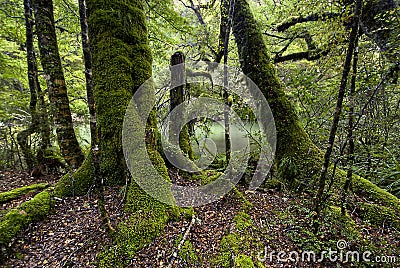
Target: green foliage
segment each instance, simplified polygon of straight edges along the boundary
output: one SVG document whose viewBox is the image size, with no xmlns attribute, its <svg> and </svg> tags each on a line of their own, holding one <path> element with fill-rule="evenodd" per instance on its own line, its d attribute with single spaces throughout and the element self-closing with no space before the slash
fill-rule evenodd
<svg viewBox="0 0 400 268">
<path fill-rule="evenodd" d="M 12 200 L 16 199 L 23 195 L 41 190 L 47 188 L 49 185 L 45 183 L 41 183 L 39 184 L 34 184 L 27 186 L 22 187 L 11 190 L 12 191 L 4 192 L 0 193 L 0 204 L 5 203 Z"/>
</svg>

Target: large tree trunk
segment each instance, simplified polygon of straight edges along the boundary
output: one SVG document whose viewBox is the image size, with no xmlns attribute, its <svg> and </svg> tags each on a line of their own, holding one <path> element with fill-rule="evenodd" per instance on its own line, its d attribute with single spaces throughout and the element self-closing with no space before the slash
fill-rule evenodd
<svg viewBox="0 0 400 268">
<path fill-rule="evenodd" d="M 277 130 L 277 142 L 276 161 L 279 167 L 279 174 L 284 178 L 291 182 L 295 181 L 312 189 L 315 185 L 315 180 L 320 173 L 323 157 L 322 153 L 312 142 L 300 124 L 293 107 L 287 98 L 283 89 L 283 86 L 276 75 L 274 67 L 269 57 L 261 32 L 257 27 L 257 23 L 253 17 L 249 6 L 245 0 L 236 0 L 233 30 L 237 45 L 239 54 L 239 58 L 243 72 L 255 82 L 263 93 L 268 101 L 274 116 Z M 355 193 L 361 194 L 368 199 L 384 205 L 394 210 L 392 212 L 398 215 L 400 211 L 400 203 L 397 198 L 362 178 L 354 175 L 352 189 Z M 360 215 L 365 215 L 370 213 L 375 209 L 381 209 L 377 204 L 373 209 L 368 203 L 357 206 L 360 207 L 363 205 L 363 211 L 359 211 Z M 344 172 L 339 170 L 336 175 L 336 186 L 340 185 L 341 190 L 346 177 Z"/>
<path fill-rule="evenodd" d="M 235 12 L 233 22 L 233 32 L 238 48 L 239 58 L 243 72 L 256 83 L 268 101 L 274 116 L 277 130 L 277 139 L 276 158 L 279 168 L 280 174 L 287 179 L 296 179 L 303 183 L 305 179 L 311 178 L 319 174 L 317 168 L 323 157 L 318 149 L 312 142 L 301 126 L 292 104 L 290 103 L 285 94 L 282 83 L 278 79 L 274 66 L 269 56 L 260 30 L 256 27 L 257 23 L 254 19 L 251 13 L 250 8 L 245 0 L 237 0 L 235 7 Z"/>
<path fill-rule="evenodd" d="M 115 184 L 124 183 L 129 173 L 124 157 L 122 145 L 122 128 L 126 110 L 131 99 L 136 90 L 152 75 L 152 58 L 148 42 L 146 23 L 142 0 L 125 1 L 121 0 L 86 0 L 89 31 L 90 48 L 92 59 L 94 95 L 96 111 L 96 119 L 99 142 L 100 174 L 107 184 Z M 101 265 L 108 266 L 111 262 L 115 267 L 123 263 L 127 256 L 133 256 L 137 250 L 149 243 L 163 228 L 169 217 L 166 205 L 160 203 L 149 196 L 133 181 L 128 186 L 128 192 L 126 202 L 126 212 L 131 216 L 124 222 L 120 223 L 116 237 L 116 242 L 119 250 L 110 252 L 111 256 L 99 261 Z M 56 195 L 85 194 L 94 183 L 92 154 L 91 153 L 75 174 L 63 176 L 56 188 Z M 157 128 L 154 111 L 147 122 L 146 141 L 148 142 L 147 151 L 155 167 L 163 176 L 165 180 L 170 180 L 164 161 L 156 149 L 156 134 Z"/>
<path fill-rule="evenodd" d="M 55 26 L 52 0 L 33 0 L 33 5 L 40 52 L 40 58 L 45 74 L 51 106 L 51 110 L 55 121 L 57 136 L 61 152 L 68 165 L 74 168 L 79 167 L 84 159 L 84 155 L 79 145 L 74 130 L 67 92 L 67 89 L 58 48 Z"/>
</svg>

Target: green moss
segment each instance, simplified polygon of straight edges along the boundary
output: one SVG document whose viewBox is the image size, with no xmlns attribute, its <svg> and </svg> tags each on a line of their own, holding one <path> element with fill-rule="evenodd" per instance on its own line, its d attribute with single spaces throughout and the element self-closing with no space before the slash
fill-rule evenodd
<svg viewBox="0 0 400 268">
<path fill-rule="evenodd" d="M 118 231 L 115 237 L 115 246 L 116 250 L 110 250 L 100 255 L 100 267 L 125 267 L 138 251 L 153 241 L 154 238 L 162 232 L 166 223 L 172 218 L 176 218 L 177 208 L 171 207 L 159 202 L 151 197 L 140 188 L 136 183 L 132 182 L 130 186 L 127 198 L 127 203 L 125 208 L 126 213 L 130 215 L 128 219 L 122 222 L 118 226 Z"/>
<path fill-rule="evenodd" d="M 199 263 L 199 258 L 196 253 L 191 242 L 188 240 L 186 240 L 183 244 L 181 249 L 178 254 L 179 257 L 186 261 L 187 264 L 194 267 Z"/>
<path fill-rule="evenodd" d="M 276 74 L 275 68 L 271 60 L 261 32 L 258 27 L 254 27 L 257 23 L 252 15 L 251 10 L 246 0 L 237 0 L 236 4 L 233 28 L 233 32 L 237 45 L 242 68 L 243 72 L 251 78 L 260 89 L 267 100 L 276 120 L 277 140 L 276 159 L 280 178 L 288 181 L 291 188 L 307 188 L 312 190 L 317 185 L 316 180 L 319 176 L 322 164 L 323 154 L 312 142 L 302 127 L 293 107 L 293 106 L 285 94 L 284 89 Z M 363 196 L 369 200 L 385 206 L 394 210 L 396 214 L 400 214 L 400 200 L 368 181 L 357 176 L 353 177 L 353 191 L 357 194 Z M 342 189 L 345 177 L 345 172 L 341 170 L 337 170 L 336 189 Z"/>
<path fill-rule="evenodd" d="M 338 238 L 342 237 L 346 237 L 347 241 L 356 241 L 361 238 L 361 234 L 359 233 L 357 225 L 347 212 L 345 215 L 342 215 L 341 210 L 339 207 L 334 206 L 330 206 L 327 211 L 326 215 L 325 216 L 325 221 L 332 224 L 334 227 L 335 225 L 334 230 L 330 230 L 333 232 L 336 230 L 339 232 L 336 234 Z"/>
<path fill-rule="evenodd" d="M 35 184 L 18 188 L 12 190 L 7 192 L 0 193 L 0 204 L 3 203 L 16 199 L 23 195 L 34 192 L 44 189 L 49 186 L 49 185 L 45 183 L 41 183 L 39 184 Z"/>
<path fill-rule="evenodd" d="M 272 189 L 281 190 L 282 188 L 282 182 L 276 179 L 269 179 L 265 181 L 263 185 L 263 188 L 268 189 Z"/>
<path fill-rule="evenodd" d="M 239 254 L 234 260 L 234 267 L 237 268 L 253 268 L 255 267 L 253 262 L 251 258 L 248 256 L 243 254 Z"/>
<path fill-rule="evenodd" d="M 220 176 L 224 173 L 213 170 L 205 170 L 198 173 L 200 174 L 194 174 L 190 176 L 190 179 L 197 181 L 199 181 L 201 185 L 205 185 L 210 183 L 214 181 L 220 177 Z"/>
<path fill-rule="evenodd" d="M 151 197 L 145 192 L 134 182 L 132 182 L 129 188 L 125 210 L 130 216 L 128 220 L 119 224 L 119 231 L 116 238 L 119 250 L 119 255 L 126 259 L 132 258 L 138 250 L 150 243 L 157 235 L 159 235 L 170 218 L 177 218 L 180 211 L 178 208 L 168 206 Z M 160 154 L 154 149 L 148 146 L 148 152 L 155 168 L 164 179 L 168 181 L 170 180 L 165 164 Z"/>
<path fill-rule="evenodd" d="M 264 264 L 262 262 L 258 261 L 256 263 L 256 267 L 259 268 L 266 268 Z"/>
<path fill-rule="evenodd" d="M 352 184 L 352 191 L 358 195 L 364 197 L 368 200 L 372 201 L 385 206 L 394 210 L 397 211 L 397 214 L 400 214 L 400 201 L 398 198 L 381 188 L 369 181 L 359 176 L 355 175 L 354 174 Z"/>
<path fill-rule="evenodd" d="M 232 233 L 225 236 L 221 239 L 220 246 L 220 251 L 215 261 L 215 265 L 221 267 L 231 267 L 232 265 L 233 256 L 237 255 L 243 250 L 245 250 L 248 245 L 246 242 L 246 238 L 245 237 L 241 237 L 240 235 L 236 233 Z"/>
<path fill-rule="evenodd" d="M 190 140 L 190 138 L 187 125 L 185 125 L 182 130 L 179 136 L 179 144 L 182 151 L 187 155 L 189 159 L 193 160 L 194 158 L 194 152 L 193 152 Z"/>
<path fill-rule="evenodd" d="M 234 218 L 233 221 L 236 225 L 236 229 L 240 231 L 241 231 L 250 227 L 251 225 L 252 227 L 252 221 L 249 215 L 243 212 L 239 212 Z"/>
<path fill-rule="evenodd" d="M 281 178 L 291 182 L 293 187 L 297 188 L 295 181 L 303 183 L 308 182 L 319 172 L 322 161 L 322 154 L 312 142 L 300 124 L 294 108 L 284 92 L 284 88 L 278 77 L 274 66 L 271 60 L 261 32 L 259 28 L 254 26 L 257 24 L 253 16 L 249 5 L 246 0 L 238 0 L 236 4 L 233 28 L 233 32 L 238 49 L 242 70 L 258 86 L 268 102 L 274 116 L 277 134 L 277 141 L 276 156 L 277 164 L 280 169 Z"/>
<path fill-rule="evenodd" d="M 43 191 L 35 196 L 34 198 L 29 201 L 25 202 L 15 209 L 13 209 L 3 216 L 0 220 L 0 247 L 5 247 L 7 248 L 12 239 L 17 236 L 19 232 L 29 224 L 29 223 L 41 220 L 49 213 L 51 205 L 51 194 L 47 191 Z"/>
<path fill-rule="evenodd" d="M 250 209 L 254 206 L 253 205 L 250 201 L 249 202 L 242 192 L 237 189 L 237 187 L 235 187 L 234 186 L 233 191 L 238 199 L 243 203 L 243 209 L 246 210 Z"/>
<path fill-rule="evenodd" d="M 79 169 L 73 174 L 68 173 L 61 178 L 58 182 L 55 188 L 54 195 L 61 197 L 69 196 L 78 195 L 78 196 L 86 194 L 91 186 L 93 185 L 94 181 L 94 170 L 92 160 L 92 156 L 90 153 Z"/>
<path fill-rule="evenodd" d="M 163 230 L 167 222 L 171 219 L 179 219 L 180 213 L 186 211 L 176 207 L 172 207 L 162 203 L 150 196 L 137 185 L 135 181 L 132 181 L 129 187 L 127 198 L 127 202 L 125 206 L 125 211 L 130 217 L 118 225 L 118 231 L 115 237 L 115 246 L 116 250 L 109 250 L 102 253 L 99 259 L 99 267 L 125 267 L 138 251 L 153 241 Z M 147 149 L 150 158 L 155 168 L 158 172 L 166 181 L 170 180 L 165 164 L 160 154 L 149 145 Z M 170 198 L 174 198 L 171 194 Z"/>
<path fill-rule="evenodd" d="M 139 0 L 129 1 L 87 0 L 88 11 L 89 37 L 91 41 L 91 49 L 93 69 L 93 83 L 96 108 L 97 124 L 99 132 L 99 143 L 100 153 L 99 158 L 101 175 L 104 179 L 106 185 L 125 184 L 126 168 L 121 139 L 123 122 L 127 106 L 136 90 L 151 76 L 152 68 L 152 58 L 148 43 L 145 16 L 143 10 L 143 2 Z M 85 194 L 93 183 L 93 166 L 89 156 L 79 170 L 74 175 L 67 175 L 62 178 L 56 189 L 57 195 Z"/>
<path fill-rule="evenodd" d="M 400 229 L 400 216 L 397 212 L 390 208 L 374 204 L 366 203 L 361 201 L 358 205 L 359 207 L 357 211 L 360 217 L 374 225 L 380 227 L 387 226 L 391 226 L 397 229 Z"/>
</svg>

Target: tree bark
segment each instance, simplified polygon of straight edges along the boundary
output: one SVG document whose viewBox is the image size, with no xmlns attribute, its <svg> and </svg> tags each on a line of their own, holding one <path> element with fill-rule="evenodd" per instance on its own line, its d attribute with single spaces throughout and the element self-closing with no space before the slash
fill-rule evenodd
<svg viewBox="0 0 400 268">
<path fill-rule="evenodd" d="M 182 79 L 185 79 L 185 71 L 182 67 L 181 73 L 176 77 L 177 73 L 175 72 L 173 77 L 171 77 L 170 102 L 170 111 L 173 111 L 174 109 L 185 101 L 185 84 L 184 86 L 185 81 Z M 174 122 L 170 122 L 170 127 L 169 134 L 174 136 L 178 134 L 179 141 L 179 145 L 181 149 L 190 159 L 194 159 L 192 147 L 190 143 L 188 123 L 183 127 L 181 131 L 175 126 Z M 176 52 L 171 56 L 170 65 L 172 66 L 182 64 L 185 62 L 185 58 L 182 52 Z M 184 117 L 184 114 L 181 114 L 180 117 Z M 173 86 L 180 84 L 180 86 Z M 170 137 L 174 140 L 174 137 Z"/>
<path fill-rule="evenodd" d="M 53 4 L 52 0 L 33 0 L 33 5 L 35 17 L 41 61 L 45 74 L 51 106 L 51 111 L 53 115 L 55 122 L 58 141 L 62 155 L 70 167 L 75 168 L 79 167 L 84 159 L 84 155 L 77 140 L 74 130 L 67 92 L 67 89 L 58 48 L 53 11 Z"/>
<path fill-rule="evenodd" d="M 78 0 L 81 31 L 83 54 L 85 69 L 86 89 L 88 104 L 90 119 L 91 147 L 91 151 L 93 166 L 93 178 L 95 186 L 94 185 L 95 194 L 97 195 L 99 211 L 101 216 L 103 225 L 105 229 L 111 232 L 115 231 L 111 224 L 105 204 L 104 191 L 104 185 L 103 180 L 100 174 L 99 149 L 98 140 L 97 125 L 92 78 L 92 62 L 88 32 L 87 16 L 86 9 L 86 0 Z"/>
<path fill-rule="evenodd" d="M 243 72 L 257 84 L 268 101 L 274 116 L 277 130 L 277 141 L 276 160 L 280 177 L 301 186 L 302 185 L 312 191 L 316 186 L 315 180 L 320 172 L 323 161 L 323 154 L 312 142 L 301 126 L 293 108 L 283 91 L 283 87 L 276 75 L 274 67 L 270 59 L 260 30 L 255 26 L 257 24 L 253 17 L 249 6 L 245 0 L 236 0 L 234 21 L 233 26 L 233 33 L 235 37 L 239 54 L 239 58 Z M 400 211 L 400 202 L 397 198 L 381 189 L 370 182 L 353 174 L 352 189 L 353 193 L 360 195 L 372 202 L 381 203 L 397 215 Z M 336 189 L 342 189 L 344 183 L 347 175 L 341 170 L 337 170 L 336 174 L 335 185 Z M 367 211 L 358 211 L 359 215 L 366 215 Z"/>
<path fill-rule="evenodd" d="M 38 128 L 40 120 L 37 110 L 38 92 L 40 92 L 40 85 L 38 79 L 36 60 L 33 41 L 33 22 L 31 6 L 31 0 L 24 0 L 24 11 L 26 34 L 27 59 L 28 73 L 28 81 L 30 93 L 30 102 L 29 109 L 31 117 L 31 122 L 28 128 L 18 133 L 17 138 L 18 143 L 21 148 L 22 154 L 24 155 L 28 170 L 31 171 L 36 162 L 35 158 L 28 143 L 28 137 L 34 133 L 38 132 Z"/>
<path fill-rule="evenodd" d="M 223 58 L 224 54 L 224 47 L 226 34 L 228 25 L 230 0 L 221 0 L 220 7 L 220 14 L 221 18 L 220 19 L 220 26 L 218 44 L 217 52 L 215 60 L 215 62 L 220 63 Z"/>
<path fill-rule="evenodd" d="M 359 26 L 359 19 L 361 14 L 362 6 L 362 0 L 357 0 L 355 9 L 354 13 L 352 29 L 350 35 L 349 39 L 349 43 L 344 64 L 341 82 L 338 94 L 337 102 L 335 110 L 332 124 L 328 141 L 328 147 L 327 147 L 324 155 L 324 159 L 320 175 L 318 191 L 316 197 L 314 201 L 314 209 L 315 213 L 314 222 L 315 223 L 320 214 L 320 212 L 324 205 L 324 193 L 326 181 L 328 170 L 330 163 L 330 159 L 334 144 L 337 130 L 339 123 L 342 107 L 343 102 L 346 90 L 348 77 L 351 69 L 351 64 L 354 52 L 356 46 Z"/>
<path fill-rule="evenodd" d="M 87 10 L 87 17 L 93 73 L 92 77 L 99 153 L 99 162 L 100 176 L 104 181 L 105 185 L 125 184 L 129 172 L 126 165 L 122 145 L 122 127 L 127 107 L 134 93 L 152 74 L 152 58 L 147 37 L 147 31 L 142 0 L 129 1 L 117 0 L 104 0 L 100 1 L 86 0 Z M 86 159 L 83 165 L 72 175 L 66 175 L 59 182 L 56 188 L 57 195 L 85 194 L 94 184 L 93 152 Z M 150 154 L 161 170 L 166 170 L 165 163 L 157 151 L 156 146 L 157 127 L 154 113 L 151 113 L 148 123 L 146 141 L 149 145 Z M 127 18 L 136 18 L 131 20 Z"/>
<path fill-rule="evenodd" d="M 344 215 L 346 211 L 347 196 L 350 189 L 350 187 L 353 177 L 353 167 L 355 159 L 354 150 L 355 152 L 354 133 L 354 124 L 355 110 L 354 112 L 355 105 L 356 83 L 357 72 L 358 58 L 358 44 L 359 34 L 355 41 L 355 49 L 353 57 L 352 74 L 349 95 L 349 103 L 348 126 L 348 130 L 347 139 L 349 144 L 347 160 L 347 175 L 345 183 L 343 189 L 342 200 L 341 213 Z"/>
<path fill-rule="evenodd" d="M 283 85 L 279 80 L 265 45 L 261 31 L 256 27 L 257 23 L 253 17 L 249 6 L 245 0 L 236 0 L 235 11 L 233 22 L 233 31 L 238 49 L 239 59 L 243 72 L 256 83 L 268 101 L 274 116 L 277 132 L 277 137 L 276 160 L 278 167 L 278 171 L 282 178 L 286 179 L 290 182 L 294 182 L 304 184 L 319 173 L 316 167 L 320 167 L 322 156 L 320 151 L 312 142 L 301 126 L 298 118 L 292 105 L 287 98 L 283 89 Z"/>
</svg>

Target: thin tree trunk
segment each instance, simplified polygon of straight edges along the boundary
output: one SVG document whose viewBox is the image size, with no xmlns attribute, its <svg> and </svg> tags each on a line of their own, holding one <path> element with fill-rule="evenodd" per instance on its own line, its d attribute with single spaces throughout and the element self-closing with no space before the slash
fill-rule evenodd
<svg viewBox="0 0 400 268">
<path fill-rule="evenodd" d="M 317 224 L 317 220 L 321 211 L 324 205 L 323 198 L 324 200 L 324 193 L 326 181 L 326 177 L 329 165 L 337 130 L 341 112 L 342 108 L 343 101 L 346 89 L 348 77 L 350 72 L 352 59 L 356 47 L 357 35 L 358 37 L 359 22 L 362 6 L 362 0 L 357 0 L 355 8 L 352 27 L 349 39 L 349 44 L 346 56 L 341 82 L 339 90 L 338 97 L 333 120 L 328 141 L 328 146 L 324 156 L 324 160 L 320 174 L 318 191 L 315 198 L 314 203 L 314 209 L 315 213 L 314 220 L 314 231 L 318 228 Z"/>
<path fill-rule="evenodd" d="M 228 18 L 227 25 L 224 27 L 226 31 L 224 37 L 223 49 L 224 67 L 224 90 L 223 88 L 224 94 L 223 93 L 225 105 L 224 113 L 225 147 L 226 158 L 226 162 L 229 163 L 231 156 L 231 151 L 230 128 L 230 120 L 229 116 L 230 108 L 231 104 L 229 100 L 229 94 L 226 88 L 228 87 L 228 65 L 229 41 L 232 23 L 234 12 L 235 0 L 230 0 L 229 5 Z"/>
<path fill-rule="evenodd" d="M 33 20 L 32 15 L 31 4 L 30 0 L 24 0 L 24 11 L 26 34 L 27 59 L 28 73 L 28 81 L 30 93 L 30 102 L 29 109 L 31 117 L 31 122 L 28 128 L 18 133 L 17 138 L 18 143 L 21 148 L 22 154 L 24 155 L 28 170 L 31 171 L 36 161 L 29 145 L 28 144 L 28 137 L 34 133 L 38 132 L 39 120 L 37 109 L 37 101 L 38 99 L 37 92 L 40 91 L 40 85 L 38 79 L 37 71 L 36 58 L 34 50 L 33 39 Z"/>
<path fill-rule="evenodd" d="M 215 60 L 215 62 L 220 63 L 223 58 L 224 54 L 224 46 L 226 38 L 225 38 L 227 31 L 229 17 L 229 13 L 230 1 L 228 0 L 221 0 L 220 9 L 220 16 L 221 14 L 220 22 L 220 26 L 218 43 L 217 54 Z"/>
<path fill-rule="evenodd" d="M 20 165 L 21 169 L 25 168 L 23 166 L 22 160 L 18 146 L 18 144 L 15 139 L 14 137 L 14 133 L 12 133 L 12 126 L 10 123 L 8 126 L 10 138 L 11 138 L 11 146 L 12 158 L 14 163 L 13 167 L 16 168 L 17 165 L 16 162 L 14 155 L 14 146 L 16 147 L 16 151 L 18 162 Z"/>
<path fill-rule="evenodd" d="M 347 160 L 347 175 L 342 195 L 342 200 L 341 213 L 344 215 L 346 211 L 346 200 L 350 187 L 352 181 L 353 173 L 353 167 L 355 158 L 354 155 L 354 148 L 355 148 L 353 132 L 354 126 L 354 112 L 355 102 L 354 97 L 355 99 L 356 79 L 357 74 L 358 54 L 358 40 L 359 35 L 357 34 L 355 42 L 355 49 L 353 58 L 353 62 L 351 83 L 349 95 L 349 105 L 348 126 L 348 130 L 347 139 L 349 144 Z"/>
<path fill-rule="evenodd" d="M 74 130 L 67 92 L 67 89 L 59 53 L 55 28 L 53 9 L 53 4 L 52 0 L 33 0 L 33 4 L 40 52 L 40 58 L 45 74 L 53 116 L 55 121 L 57 136 L 61 152 L 68 165 L 74 168 L 79 167 L 84 159 L 84 155 L 77 140 Z"/>
<path fill-rule="evenodd" d="M 174 110 L 174 109 L 185 101 L 184 81 L 185 77 L 185 71 L 183 67 L 182 70 L 178 70 L 182 73 L 179 74 L 175 72 L 173 73 L 174 77 L 171 77 L 170 102 L 170 111 Z M 175 126 L 174 122 L 170 122 L 170 126 L 169 135 L 174 135 L 172 136 L 178 135 L 179 143 L 181 150 L 191 159 L 193 159 L 193 153 L 189 137 L 189 132 L 188 125 L 183 126 L 182 131 Z M 185 56 L 180 52 L 176 52 L 171 56 L 170 63 L 171 67 L 172 66 L 185 63 Z M 181 114 L 180 117 L 184 117 L 184 114 Z M 173 141 L 175 139 L 172 137 Z M 179 85 L 181 86 L 174 86 Z"/>
</svg>

